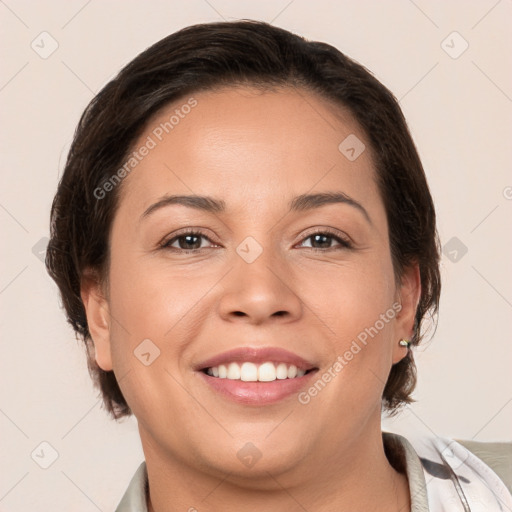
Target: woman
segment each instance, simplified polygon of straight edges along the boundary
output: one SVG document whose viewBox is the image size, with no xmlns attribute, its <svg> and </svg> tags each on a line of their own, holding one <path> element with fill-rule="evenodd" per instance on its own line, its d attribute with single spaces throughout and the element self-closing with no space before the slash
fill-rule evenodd
<svg viewBox="0 0 512 512">
<path fill-rule="evenodd" d="M 396 99 L 368 71 L 327 44 L 309 41 L 266 23 L 241 21 L 190 26 L 156 43 L 127 65 L 94 99 L 81 118 L 53 205 L 47 267 L 60 289 L 69 322 L 86 343 L 90 371 L 103 396 L 105 405 L 114 418 L 135 414 L 145 456 L 117 511 L 221 510 L 348 511 L 504 510 L 512 505 L 506 486 L 493 470 L 461 444 L 447 439 L 427 439 L 413 446 L 405 437 L 381 431 L 381 408 L 393 413 L 409 401 L 416 382 L 412 348 L 421 343 L 424 317 L 437 313 L 440 292 L 439 249 L 434 207 L 419 157 Z"/>
</svg>

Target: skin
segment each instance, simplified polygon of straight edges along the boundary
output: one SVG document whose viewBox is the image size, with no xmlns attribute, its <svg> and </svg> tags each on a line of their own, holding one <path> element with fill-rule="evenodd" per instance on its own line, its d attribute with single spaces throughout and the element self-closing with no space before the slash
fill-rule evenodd
<svg viewBox="0 0 512 512">
<path fill-rule="evenodd" d="M 151 511 L 244 511 L 265 510 L 409 511 L 410 504 L 407 478 L 393 469 L 384 454 L 381 430 L 381 398 L 390 367 L 408 353 L 397 341 L 412 337 L 415 312 L 421 292 L 417 265 L 409 267 L 398 286 L 392 268 L 385 209 L 376 184 L 374 166 L 365 135 L 347 111 L 305 91 L 285 89 L 262 93 L 244 87 L 193 94 L 198 103 L 123 181 L 121 198 L 111 231 L 111 261 L 108 290 L 91 279 L 83 279 L 82 294 L 99 367 L 114 371 L 123 393 L 137 419 L 148 471 Z M 274 346 L 286 348 L 315 363 L 321 376 L 347 350 L 358 334 L 374 324 L 397 301 L 403 309 L 305 406 L 294 396 L 262 408 L 238 404 L 219 396 L 203 383 L 193 366 L 209 357 L 239 346 Z M 309 211 L 288 213 L 287 202 L 297 194 L 342 191 L 365 207 L 372 223 L 356 208 L 347 204 L 331 204 Z M 181 205 L 166 206 L 140 221 L 142 213 L 165 194 L 207 195 L 226 201 L 226 212 L 207 213 Z M 349 161 L 337 147 L 350 134 L 355 134 L 368 148 L 354 161 Z M 310 236 L 313 228 L 332 228 L 351 240 L 354 247 L 348 249 L 331 237 L 323 245 Z M 132 353 L 144 339 L 151 339 L 161 354 L 147 367 Z M 187 99 L 163 108 L 149 124 L 134 148 L 139 147 L 158 124 L 167 120 Z M 248 264 L 235 250 L 250 235 L 264 250 L 254 262 Z M 207 238 L 173 240 L 174 251 L 158 247 L 188 225 L 202 230 Z M 244 466 L 236 453 L 251 441 L 263 455 L 253 467 Z M 183 253 L 183 247 L 203 247 L 198 253 Z"/>
</svg>

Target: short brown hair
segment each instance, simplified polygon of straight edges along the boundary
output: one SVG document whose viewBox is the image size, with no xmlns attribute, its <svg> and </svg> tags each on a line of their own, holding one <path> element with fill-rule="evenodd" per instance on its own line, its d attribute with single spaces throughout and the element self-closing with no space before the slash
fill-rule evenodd
<svg viewBox="0 0 512 512">
<path fill-rule="evenodd" d="M 89 372 L 101 392 L 106 408 L 114 418 L 130 415 L 131 411 L 123 396 L 113 371 L 103 371 L 96 362 L 79 287 L 86 268 L 96 269 L 102 281 L 108 277 L 110 230 L 119 199 L 119 186 L 99 201 L 94 192 L 119 169 L 150 118 L 166 104 L 192 93 L 227 86 L 247 85 L 264 88 L 289 86 L 313 92 L 349 110 L 366 135 L 371 146 L 379 189 L 385 206 L 389 228 L 389 241 L 395 276 L 398 283 L 405 268 L 414 263 L 419 265 L 422 290 L 416 313 L 412 345 L 417 345 L 422 338 L 421 323 L 428 312 L 432 317 L 437 313 L 440 293 L 439 246 L 434 206 L 421 162 L 397 100 L 368 70 L 328 44 L 312 41 L 266 23 L 250 20 L 192 25 L 168 36 L 148 48 L 122 69 L 93 99 L 82 114 L 51 209 L 50 236 L 46 259 L 47 270 L 58 286 L 69 323 L 87 347 Z M 383 405 L 391 413 L 410 401 L 416 382 L 416 371 L 412 353 L 409 349 L 407 356 L 392 367 L 383 394 Z"/>
</svg>

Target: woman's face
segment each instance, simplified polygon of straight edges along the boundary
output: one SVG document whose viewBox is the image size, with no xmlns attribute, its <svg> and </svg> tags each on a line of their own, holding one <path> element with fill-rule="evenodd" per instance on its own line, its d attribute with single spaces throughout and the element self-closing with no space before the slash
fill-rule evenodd
<svg viewBox="0 0 512 512">
<path fill-rule="evenodd" d="M 83 294 L 98 364 L 107 371 L 113 368 L 122 391 L 137 419 L 145 454 L 164 460 L 176 460 L 204 471 L 256 476 L 310 468 L 351 450 L 364 433 L 380 428 L 381 396 L 391 366 L 407 354 L 398 339 L 411 336 L 419 289 L 417 269 L 409 271 L 399 289 L 395 285 L 384 205 L 377 187 L 367 139 L 347 112 L 309 93 L 289 89 L 263 93 L 244 88 L 226 88 L 219 91 L 195 94 L 159 111 L 133 148 L 143 155 L 121 184 L 122 193 L 111 231 L 111 259 L 108 302 L 85 288 Z M 212 201 L 159 203 L 169 196 L 208 196 Z M 204 368 L 224 363 L 232 378 L 209 376 Z M 301 195 L 339 194 L 338 201 L 295 200 Z M 292 378 L 294 357 L 299 357 L 304 370 L 314 368 L 302 377 Z M 273 363 L 279 377 L 272 381 L 251 381 L 257 377 L 273 379 L 266 361 Z M 242 375 L 249 381 L 236 379 L 236 365 L 245 362 Z M 223 355 L 227 351 L 246 348 L 254 352 Z M 258 351 L 268 348 L 285 349 L 289 354 Z"/>
</svg>

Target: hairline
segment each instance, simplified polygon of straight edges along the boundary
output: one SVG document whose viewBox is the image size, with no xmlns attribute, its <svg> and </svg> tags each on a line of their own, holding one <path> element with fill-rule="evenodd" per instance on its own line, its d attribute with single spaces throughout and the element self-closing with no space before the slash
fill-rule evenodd
<svg viewBox="0 0 512 512">
<path fill-rule="evenodd" d="M 292 77 L 289 81 L 268 79 L 259 77 L 255 77 L 254 81 L 246 79 L 236 79 L 229 81 L 224 78 L 215 83 L 194 87 L 186 88 L 171 99 L 161 105 L 144 120 L 129 145 L 120 163 L 125 162 L 127 157 L 140 143 L 147 131 L 149 125 L 167 109 L 169 110 L 178 105 L 181 100 L 190 95 L 205 93 L 220 94 L 225 91 L 236 90 L 245 90 L 250 92 L 273 93 L 283 93 L 291 90 L 302 96 L 301 91 L 336 107 L 333 112 L 332 117 L 336 122 L 352 123 L 365 139 L 366 149 L 369 153 L 370 167 L 372 174 L 371 178 L 375 183 L 385 211 L 388 236 L 388 242 L 393 268 L 395 287 L 399 287 L 402 275 L 396 267 L 391 237 L 390 226 L 383 191 L 381 187 L 381 171 L 379 171 L 380 160 L 367 130 L 363 127 L 350 107 L 338 99 L 308 84 L 300 83 Z M 125 197 L 126 182 L 130 176 L 126 176 L 112 193 L 112 209 L 108 234 L 106 256 L 103 266 L 99 270 L 99 279 L 107 301 L 110 296 L 111 245 L 114 222 L 122 201 Z"/>
</svg>

